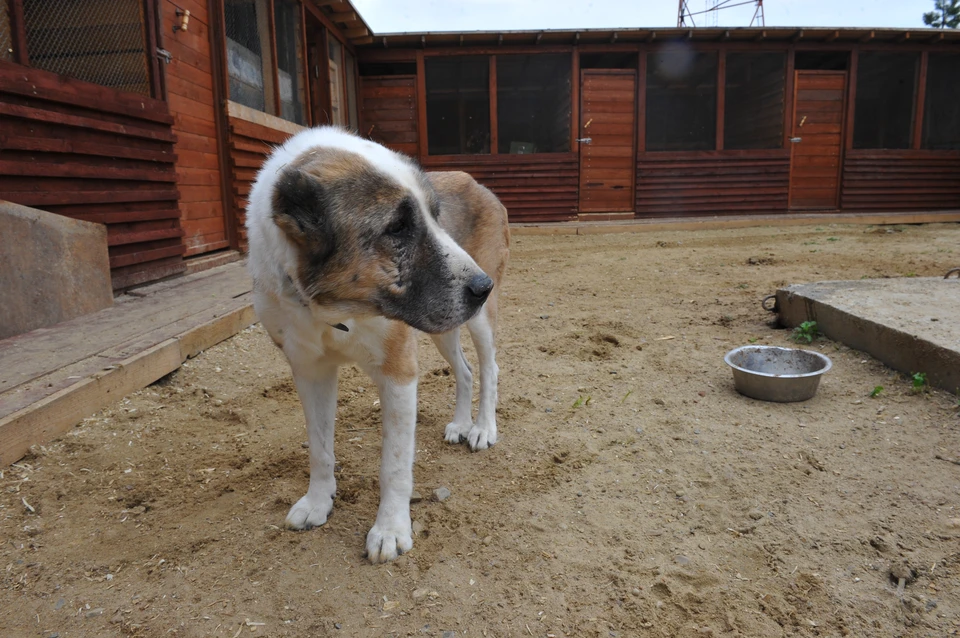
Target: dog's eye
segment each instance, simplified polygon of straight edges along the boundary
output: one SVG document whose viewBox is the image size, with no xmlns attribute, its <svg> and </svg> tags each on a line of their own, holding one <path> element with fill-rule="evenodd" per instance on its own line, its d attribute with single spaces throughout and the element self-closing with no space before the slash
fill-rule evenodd
<svg viewBox="0 0 960 638">
<path fill-rule="evenodd" d="M 395 236 L 402 235 L 406 230 L 408 226 L 406 219 L 401 217 L 396 219 L 390 223 L 386 230 L 387 235 Z"/>
</svg>

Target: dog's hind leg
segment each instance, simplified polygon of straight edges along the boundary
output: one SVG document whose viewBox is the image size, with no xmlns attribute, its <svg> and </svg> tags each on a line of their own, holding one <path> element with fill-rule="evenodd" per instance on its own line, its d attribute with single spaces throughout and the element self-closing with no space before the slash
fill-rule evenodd
<svg viewBox="0 0 960 638">
<path fill-rule="evenodd" d="M 310 458 L 310 479 L 307 493 L 290 510 L 286 518 L 286 525 L 291 528 L 301 530 L 323 525 L 327 520 L 332 509 L 336 488 L 334 472 L 335 461 L 334 452 L 334 428 L 337 400 L 337 368 L 333 366 L 299 365 L 291 361 L 295 383 L 305 412 Z"/>
<path fill-rule="evenodd" d="M 480 394 L 478 414 L 475 425 L 469 431 L 467 441 L 471 449 L 475 451 L 493 446 L 497 440 L 496 410 L 497 402 L 498 368 L 495 357 L 496 352 L 495 341 L 497 314 L 497 300 L 495 296 L 491 296 L 478 315 L 469 321 L 467 325 L 477 352 L 480 371 Z"/>
<path fill-rule="evenodd" d="M 473 427 L 472 416 L 472 392 L 473 378 L 472 371 L 464 355 L 460 340 L 460 329 L 456 328 L 446 333 L 431 335 L 434 342 L 440 353 L 450 365 L 455 378 L 456 388 L 456 402 L 453 420 L 445 428 L 445 440 L 449 443 L 459 443 L 467 440 L 468 434 Z"/>
</svg>

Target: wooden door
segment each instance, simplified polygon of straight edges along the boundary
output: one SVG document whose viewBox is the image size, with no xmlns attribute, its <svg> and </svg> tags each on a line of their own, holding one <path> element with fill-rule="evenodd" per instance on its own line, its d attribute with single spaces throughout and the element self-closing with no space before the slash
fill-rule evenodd
<svg viewBox="0 0 960 638">
<path fill-rule="evenodd" d="M 796 71 L 792 136 L 789 206 L 791 210 L 834 209 L 838 207 L 847 75 L 845 71 Z"/>
<path fill-rule="evenodd" d="M 589 213 L 634 211 L 634 188 L 636 168 L 634 142 L 636 137 L 635 124 L 636 70 L 590 70 L 581 71 L 581 97 L 579 143 L 580 173 L 579 196 L 579 212 Z"/>
<path fill-rule="evenodd" d="M 419 158 L 419 146 L 416 83 L 416 75 L 396 75 L 394 76 L 367 76 L 361 78 L 360 89 L 360 129 L 363 135 L 390 148 L 415 158 Z"/>
</svg>

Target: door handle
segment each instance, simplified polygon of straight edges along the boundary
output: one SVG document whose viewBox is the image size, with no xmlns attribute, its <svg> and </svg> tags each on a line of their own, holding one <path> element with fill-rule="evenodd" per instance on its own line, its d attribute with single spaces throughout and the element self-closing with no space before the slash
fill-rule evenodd
<svg viewBox="0 0 960 638">
<path fill-rule="evenodd" d="M 790 138 L 790 140 L 791 143 L 797 143 L 801 142 L 802 138 L 800 137 L 794 137 Z"/>
<path fill-rule="evenodd" d="M 580 138 L 576 139 L 576 142 L 585 143 L 585 144 L 589 144 L 592 142 L 592 138 L 588 137 L 584 138 Z"/>
</svg>

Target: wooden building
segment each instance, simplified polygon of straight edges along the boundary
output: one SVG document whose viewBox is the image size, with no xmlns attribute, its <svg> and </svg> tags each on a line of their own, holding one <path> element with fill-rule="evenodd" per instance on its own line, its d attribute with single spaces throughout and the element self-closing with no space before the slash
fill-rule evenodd
<svg viewBox="0 0 960 638">
<path fill-rule="evenodd" d="M 960 219 L 960 33 L 922 29 L 898 30 L 770 28 L 547 31 L 488 33 L 374 34 L 347 0 L 0 0 L 0 198 L 107 225 L 114 288 L 119 290 L 234 257 L 245 249 L 243 213 L 252 180 L 269 149 L 306 125 L 333 124 L 348 127 L 418 159 L 429 170 L 466 170 L 501 196 L 514 222 L 732 215 L 774 216 L 796 211 L 931 213 L 930 218 Z"/>
</svg>

